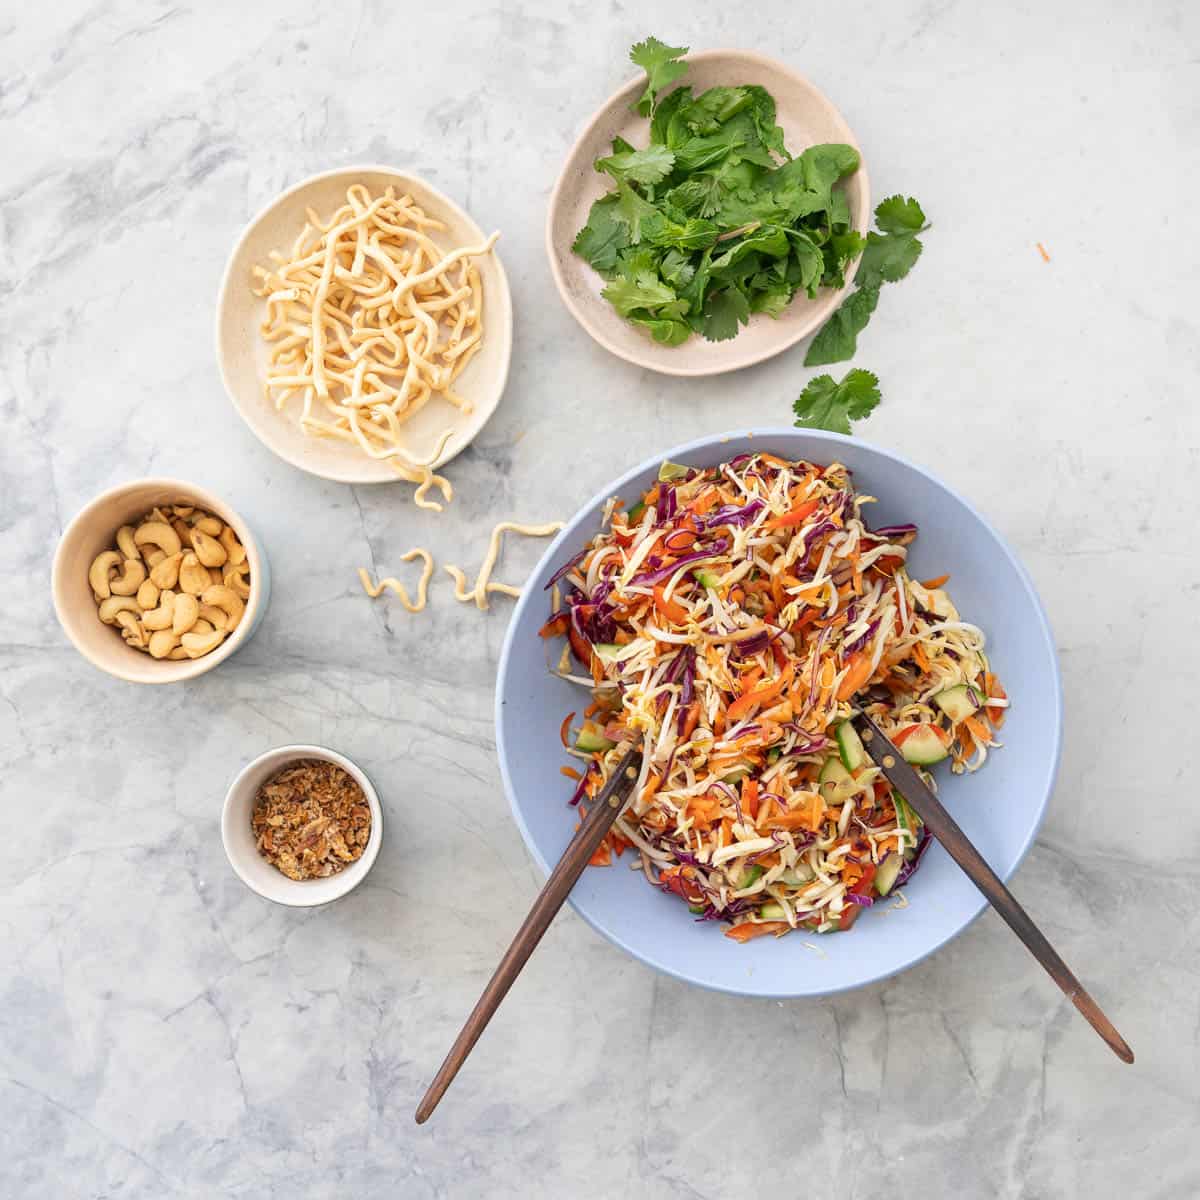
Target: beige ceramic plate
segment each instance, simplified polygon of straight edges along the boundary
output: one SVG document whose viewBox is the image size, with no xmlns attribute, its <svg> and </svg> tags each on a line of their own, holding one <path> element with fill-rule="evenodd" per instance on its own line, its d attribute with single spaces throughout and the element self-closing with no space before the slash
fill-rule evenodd
<svg viewBox="0 0 1200 1200">
<path fill-rule="evenodd" d="M 637 147 L 647 144 L 648 122 L 630 109 L 645 84 L 641 75 L 616 92 L 591 119 L 571 150 L 551 197 L 546 234 L 551 270 L 568 309 L 595 340 L 622 359 L 664 374 L 699 376 L 739 369 L 777 354 L 814 332 L 834 312 L 852 283 L 858 261 L 848 267 L 846 287 L 839 291 L 823 291 L 814 301 L 798 295 L 778 319 L 756 314 L 734 339 L 712 343 L 697 335 L 676 348 L 655 343 L 645 331 L 623 320 L 599 294 L 605 282 L 571 247 L 579 229 L 586 223 L 591 204 L 608 190 L 609 177 L 593 170 L 594 159 L 609 154 L 613 137 L 620 135 Z M 836 142 L 858 147 L 858 142 L 837 109 L 811 82 L 781 63 L 755 53 L 733 50 L 711 50 L 687 56 L 688 72 L 681 82 L 698 92 L 715 85 L 760 84 L 774 96 L 786 146 L 794 156 L 813 144 Z M 865 163 L 844 183 L 854 229 L 866 231 L 870 209 L 869 182 Z"/>
<path fill-rule="evenodd" d="M 410 193 L 427 214 L 445 222 L 448 230 L 432 234 L 445 249 L 485 241 L 485 233 L 449 198 L 416 177 L 381 166 L 360 166 L 332 170 L 300 182 L 263 209 L 243 232 L 226 267 L 219 294 L 216 336 L 218 360 L 228 394 L 243 419 L 265 445 L 290 464 L 324 478 L 351 483 L 394 482 L 400 477 L 386 461 L 370 459 L 353 444 L 334 439 L 310 437 L 301 432 L 295 409 L 278 412 L 264 394 L 268 349 L 258 332 L 265 315 L 265 302 L 252 293 L 252 266 L 266 262 L 269 251 L 289 248 L 304 225 L 308 206 L 325 216 L 344 203 L 347 188 L 356 182 L 366 185 L 374 195 L 392 183 L 400 193 Z M 465 414 L 444 399 L 434 398 L 404 426 L 408 438 L 403 446 L 414 459 L 428 459 L 448 425 L 455 430 L 434 466 L 440 466 L 454 457 L 474 438 L 498 404 L 507 379 L 512 343 L 511 295 L 502 263 L 495 252 L 477 259 L 484 293 L 484 344 L 456 383 L 456 391 L 474 402 L 474 411 Z"/>
</svg>

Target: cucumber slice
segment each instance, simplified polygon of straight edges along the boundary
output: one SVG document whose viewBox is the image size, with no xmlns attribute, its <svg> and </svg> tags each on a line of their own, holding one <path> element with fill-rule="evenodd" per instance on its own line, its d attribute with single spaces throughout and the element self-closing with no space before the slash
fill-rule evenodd
<svg viewBox="0 0 1200 1200">
<path fill-rule="evenodd" d="M 738 766 L 722 777 L 722 781 L 728 784 L 735 784 L 739 783 L 745 778 L 750 775 L 752 771 L 752 767 L 748 765 Z"/>
<path fill-rule="evenodd" d="M 838 756 L 832 756 L 826 760 L 819 776 L 820 791 L 827 804 L 840 805 L 857 792 L 858 786 Z"/>
<path fill-rule="evenodd" d="M 914 844 L 920 824 L 920 820 L 912 809 L 898 792 L 893 794 L 898 826 L 908 831 L 911 836 L 907 843 L 910 848 Z"/>
<path fill-rule="evenodd" d="M 766 761 L 770 766 L 778 761 L 782 752 L 780 746 L 774 746 L 768 749 L 766 757 Z"/>
<path fill-rule="evenodd" d="M 604 665 L 615 665 L 621 656 L 621 652 L 626 649 L 621 645 L 613 643 L 600 643 L 592 645 L 592 650 Z"/>
<path fill-rule="evenodd" d="M 604 752 L 613 748 L 617 744 L 596 730 L 581 729 L 576 738 L 575 749 L 588 753 Z"/>
<path fill-rule="evenodd" d="M 751 886 L 764 874 L 764 867 L 759 864 L 752 864 L 745 867 L 736 884 L 736 890 L 742 890 Z"/>
<path fill-rule="evenodd" d="M 666 460 L 661 465 L 659 469 L 658 476 L 659 481 L 670 481 L 681 478 L 687 475 L 690 470 L 689 467 Z"/>
<path fill-rule="evenodd" d="M 867 756 L 861 740 L 857 732 L 849 721 L 843 721 L 837 728 L 835 732 L 835 739 L 837 743 L 841 760 L 847 771 L 853 772 L 865 764 Z"/>
<path fill-rule="evenodd" d="M 902 868 L 904 861 L 898 853 L 889 853 L 878 867 L 874 880 L 874 886 L 878 895 L 887 896 L 891 891 Z"/>
<path fill-rule="evenodd" d="M 806 862 L 798 862 L 793 868 L 784 870 L 779 877 L 779 881 L 786 886 L 795 887 L 801 887 L 815 879 L 815 872 Z"/>
<path fill-rule="evenodd" d="M 770 921 L 786 920 L 787 916 L 786 912 L 782 905 L 776 902 L 768 902 L 759 909 L 759 915 L 762 919 Z"/>
<path fill-rule="evenodd" d="M 714 589 L 718 587 L 719 577 L 712 571 L 701 568 L 694 571 L 693 575 L 697 583 L 706 589 L 710 588 Z"/>
<path fill-rule="evenodd" d="M 640 500 L 628 510 L 626 523 L 630 524 L 640 519 L 646 508 L 645 502 Z"/>
<path fill-rule="evenodd" d="M 902 756 L 907 762 L 918 765 L 932 765 L 945 759 L 949 753 L 948 747 L 943 743 L 934 726 L 924 724 L 917 726 L 913 732 L 907 736 L 900 747 Z"/>
<path fill-rule="evenodd" d="M 960 684 L 944 690 L 936 694 L 933 699 L 940 709 L 956 724 L 973 715 L 982 706 L 983 698 L 978 689 L 968 684 Z"/>
</svg>

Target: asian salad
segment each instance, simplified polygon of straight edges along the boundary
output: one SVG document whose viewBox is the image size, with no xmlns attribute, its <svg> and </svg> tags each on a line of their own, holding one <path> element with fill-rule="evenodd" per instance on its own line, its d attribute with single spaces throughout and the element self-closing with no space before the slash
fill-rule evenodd
<svg viewBox="0 0 1200 1200">
<path fill-rule="evenodd" d="M 605 866 L 629 848 L 649 881 L 683 900 L 698 919 L 730 922 L 727 936 L 739 941 L 801 929 L 823 933 L 848 929 L 863 909 L 902 886 L 917 868 L 929 840 L 916 816 L 868 759 L 849 719 L 860 709 L 870 715 L 933 786 L 927 769 L 948 758 L 952 772 L 976 771 L 993 747 L 1008 704 L 988 664 L 981 629 L 961 620 L 944 588 L 946 577 L 918 582 L 907 571 L 908 548 L 918 530 L 910 524 L 868 529 L 862 510 L 874 498 L 855 492 L 847 469 L 755 453 L 707 469 L 664 463 L 657 481 L 631 508 L 610 500 L 601 532 L 551 579 L 553 614 L 541 631 L 544 638 L 566 637 L 555 670 L 592 693 L 578 723 L 573 711 L 562 721 L 561 740 L 579 764 L 561 769 L 578 783 L 571 803 L 587 808 L 632 742 L 643 744 L 642 766 L 631 800 L 591 862 Z"/>
</svg>

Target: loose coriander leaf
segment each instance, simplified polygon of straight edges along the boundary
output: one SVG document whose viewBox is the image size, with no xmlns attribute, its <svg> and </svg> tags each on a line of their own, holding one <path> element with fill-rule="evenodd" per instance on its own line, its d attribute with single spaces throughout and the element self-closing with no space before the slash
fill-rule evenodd
<svg viewBox="0 0 1200 1200">
<path fill-rule="evenodd" d="M 800 427 L 822 429 L 849 435 L 851 431 L 850 421 L 864 418 L 872 412 L 880 400 L 877 375 L 863 369 L 856 368 L 849 371 L 841 381 L 837 383 L 828 373 L 818 376 L 811 380 L 794 404 L 795 424 Z"/>
<path fill-rule="evenodd" d="M 676 346 L 687 340 L 693 334 L 690 326 L 682 320 L 654 318 L 646 318 L 635 316 L 631 318 L 632 322 L 647 329 L 651 336 L 655 341 L 668 346 Z"/>
<path fill-rule="evenodd" d="M 804 360 L 806 366 L 826 365 L 850 359 L 855 354 L 857 336 L 867 324 L 879 299 L 879 286 L 858 287 L 817 334 L 810 345 Z"/>
<path fill-rule="evenodd" d="M 572 246 L 573 251 L 588 261 L 594 269 L 604 274 L 610 272 L 616 264 L 618 254 L 629 245 L 628 228 L 615 216 L 616 198 L 610 195 L 596 201 L 591 208 L 587 224 L 580 230 Z"/>
<path fill-rule="evenodd" d="M 904 278 L 920 256 L 923 246 L 919 238 L 912 235 L 880 234 L 873 231 L 868 234 L 857 278 L 860 286 L 877 286 L 883 282 L 895 282 Z"/>
<path fill-rule="evenodd" d="M 657 213 L 652 217 L 646 217 L 641 223 L 641 232 L 644 240 L 656 246 L 692 250 L 703 249 L 714 244 L 719 232 L 718 227 L 711 222 L 696 218 L 689 218 L 682 222 L 676 222 Z"/>
<path fill-rule="evenodd" d="M 688 47 L 669 47 L 653 36 L 631 47 L 629 56 L 632 62 L 647 73 L 647 86 L 635 106 L 635 110 L 643 117 L 651 116 L 655 108 L 657 93 L 670 86 L 686 72 L 686 64 L 676 60 L 688 52 Z"/>
<path fill-rule="evenodd" d="M 642 150 L 625 150 L 597 160 L 594 165 L 597 171 L 606 172 L 618 180 L 626 180 L 650 187 L 660 182 L 670 174 L 675 160 L 674 154 L 664 146 L 652 145 Z"/>
<path fill-rule="evenodd" d="M 898 194 L 885 199 L 875 209 L 876 224 L 881 231 L 894 234 L 922 232 L 926 225 L 926 218 L 918 202 L 913 198 L 904 198 Z"/>
<path fill-rule="evenodd" d="M 735 336 L 740 326 L 748 321 L 750 314 L 749 302 L 743 293 L 735 288 L 725 288 L 710 295 L 705 305 L 701 330 L 705 338 L 712 341 L 726 340 Z"/>
</svg>

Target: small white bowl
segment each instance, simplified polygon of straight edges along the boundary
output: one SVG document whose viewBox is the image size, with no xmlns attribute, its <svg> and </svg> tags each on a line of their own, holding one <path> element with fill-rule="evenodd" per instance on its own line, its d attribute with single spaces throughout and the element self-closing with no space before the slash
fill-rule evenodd
<svg viewBox="0 0 1200 1200">
<path fill-rule="evenodd" d="M 221 825 L 222 840 L 227 857 L 235 873 L 250 889 L 266 899 L 288 906 L 307 907 L 322 905 L 344 896 L 363 880 L 375 862 L 382 840 L 382 810 L 376 790 L 367 776 L 354 762 L 333 750 L 315 745 L 287 745 L 268 751 L 249 763 L 234 779 L 224 801 Z M 259 854 L 251 823 L 251 817 L 257 793 L 261 785 L 289 764 L 305 759 L 319 759 L 339 766 L 352 776 L 361 787 L 371 812 L 372 826 L 367 845 L 360 858 L 336 874 L 325 878 L 300 881 L 289 879 Z"/>
<path fill-rule="evenodd" d="M 120 485 L 101 494 L 84 507 L 67 526 L 59 542 L 52 569 L 52 593 L 59 622 L 78 651 L 94 665 L 116 677 L 130 682 L 155 684 L 179 682 L 197 677 L 225 661 L 250 639 L 266 611 L 270 590 L 270 572 L 265 553 L 245 520 L 219 497 L 188 482 L 166 478 L 149 478 Z M 135 521 L 155 507 L 174 504 L 190 504 L 212 513 L 234 529 L 248 556 L 250 592 L 239 627 L 211 653 L 194 660 L 158 660 L 126 644 L 117 629 L 102 623 L 88 578 L 89 567 L 101 551 L 115 548 L 115 532 L 123 525 Z"/>
<path fill-rule="evenodd" d="M 847 267 L 842 290 L 822 289 L 814 300 L 798 294 L 778 318 L 757 314 L 730 340 L 715 342 L 696 335 L 677 347 L 659 345 L 644 330 L 623 319 L 600 294 L 607 281 L 571 249 L 575 238 L 586 222 L 593 202 L 608 191 L 611 180 L 593 169 L 594 160 L 609 153 L 613 138 L 619 135 L 638 147 L 647 144 L 649 123 L 630 109 L 646 82 L 643 74 L 625 84 L 591 117 L 569 153 L 552 193 L 547 215 L 546 246 L 552 273 L 566 307 L 594 340 L 622 359 L 654 371 L 677 376 L 705 376 L 742 368 L 774 356 L 816 331 L 835 311 L 849 291 L 858 268 L 858 258 Z M 815 143 L 846 143 L 860 151 L 860 167 L 844 184 L 853 228 L 865 234 L 870 220 L 870 191 L 866 164 L 855 136 L 836 107 L 812 82 L 786 65 L 758 53 L 730 49 L 714 49 L 685 56 L 687 72 L 680 82 L 698 92 L 717 85 L 761 84 L 773 95 L 788 149 L 795 155 Z"/>
<path fill-rule="evenodd" d="M 222 278 L 217 305 L 216 352 L 226 390 L 237 411 L 259 440 L 287 463 L 318 476 L 345 483 L 396 482 L 400 477 L 387 461 L 368 458 L 356 444 L 304 434 L 294 408 L 281 412 L 264 396 L 269 348 L 259 333 L 266 311 L 265 300 L 253 294 L 252 266 L 268 262 L 269 252 L 289 248 L 305 224 L 307 207 L 325 216 L 345 202 L 347 187 L 359 182 L 376 194 L 389 185 L 412 196 L 427 214 L 444 222 L 448 229 L 431 235 L 447 249 L 486 241 L 485 234 L 468 214 L 445 195 L 417 177 L 384 166 L 366 165 L 334 169 L 299 182 L 269 204 L 252 219 L 235 245 Z M 414 458 L 428 460 L 448 426 L 455 430 L 433 465 L 438 468 L 463 450 L 482 428 L 500 400 L 508 375 L 512 343 L 512 308 L 508 281 L 497 250 L 476 259 L 483 290 L 484 343 L 456 383 L 456 390 L 475 406 L 466 414 L 444 399 L 434 399 L 403 425 L 405 450 Z"/>
</svg>

